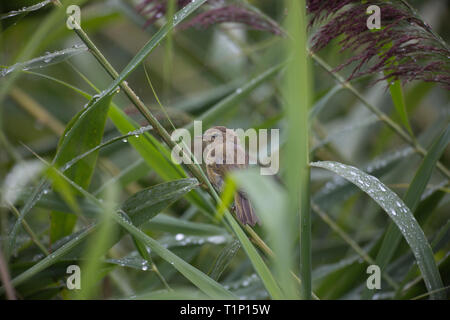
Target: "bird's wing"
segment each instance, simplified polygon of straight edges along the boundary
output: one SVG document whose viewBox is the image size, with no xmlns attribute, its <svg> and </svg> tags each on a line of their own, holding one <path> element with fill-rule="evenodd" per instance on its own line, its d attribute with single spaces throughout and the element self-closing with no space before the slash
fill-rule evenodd
<svg viewBox="0 0 450 320">
<path fill-rule="evenodd" d="M 247 197 L 242 191 L 239 191 L 235 193 L 236 216 L 240 220 L 242 224 L 246 225 L 247 224 L 253 226 L 257 223 L 260 224 L 260 221 L 255 212 L 253 208 L 251 203 Z"/>
</svg>

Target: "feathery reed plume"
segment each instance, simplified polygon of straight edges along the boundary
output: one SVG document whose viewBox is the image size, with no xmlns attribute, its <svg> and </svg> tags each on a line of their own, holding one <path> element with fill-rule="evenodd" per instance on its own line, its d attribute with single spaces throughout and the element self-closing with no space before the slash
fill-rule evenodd
<svg viewBox="0 0 450 320">
<path fill-rule="evenodd" d="M 233 4 L 228 4 L 223 0 L 208 0 L 209 7 L 201 13 L 195 16 L 189 21 L 181 25 L 180 29 L 185 29 L 190 27 L 205 28 L 219 23 L 232 22 L 244 24 L 251 29 L 270 32 L 276 35 L 282 35 L 281 28 L 275 22 L 268 19 L 256 11 L 246 7 Z M 137 8 L 138 12 L 147 17 L 146 25 L 152 24 L 157 20 L 165 15 L 167 10 L 167 0 L 144 0 Z M 188 0 L 177 0 L 176 3 L 178 9 L 182 8 L 192 1 Z"/>
<path fill-rule="evenodd" d="M 404 1 L 373 1 L 363 3 L 359 0 L 307 0 L 307 8 L 311 17 L 310 25 L 323 24 L 312 39 L 312 50 L 316 52 L 329 44 L 334 39 L 340 37 L 341 51 L 347 51 L 356 52 L 353 56 L 334 70 L 338 71 L 354 63 L 349 80 L 368 74 L 379 73 L 383 75 L 380 80 L 400 80 L 405 83 L 415 80 L 437 83 L 445 88 L 450 89 L 450 51 L 448 45 L 438 36 L 434 33 L 430 26 L 419 17 L 409 4 Z M 372 4 L 380 6 L 381 12 L 381 30 L 369 30 L 367 26 L 368 16 L 366 12 L 367 7 Z"/>
</svg>

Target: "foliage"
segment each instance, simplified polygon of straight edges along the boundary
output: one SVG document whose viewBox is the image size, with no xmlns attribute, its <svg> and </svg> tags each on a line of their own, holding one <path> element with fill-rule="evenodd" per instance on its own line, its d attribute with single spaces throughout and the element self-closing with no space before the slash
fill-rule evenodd
<svg viewBox="0 0 450 320">
<path fill-rule="evenodd" d="M 233 299 L 446 299 L 450 279 L 449 196 L 449 58 L 446 1 L 341 1 L 152 0 L 82 1 L 26 1 L 18 6 L 0 4 L 0 188 L 0 267 L 0 299 L 187 299 L 200 298 Z M 213 189 L 202 165 L 173 163 L 170 153 L 176 144 L 169 136 L 178 127 L 193 132 L 193 120 L 203 120 L 203 128 L 222 125 L 231 128 L 280 129 L 280 146 L 273 152 L 280 156 L 280 172 L 275 176 L 260 176 L 258 168 L 228 174 L 223 192 Z M 262 225 L 244 226 L 234 217 L 231 202 L 237 188 L 249 196 Z M 68 265 L 79 265 L 86 274 L 81 290 L 69 290 L 66 285 Z M 368 2 L 381 6 L 382 30 L 370 31 L 366 26 Z M 75 3 L 81 6 L 81 28 L 72 30 L 66 27 L 66 6 Z M 382 281 L 380 290 L 367 290 L 367 266 L 380 265 Z"/>
</svg>

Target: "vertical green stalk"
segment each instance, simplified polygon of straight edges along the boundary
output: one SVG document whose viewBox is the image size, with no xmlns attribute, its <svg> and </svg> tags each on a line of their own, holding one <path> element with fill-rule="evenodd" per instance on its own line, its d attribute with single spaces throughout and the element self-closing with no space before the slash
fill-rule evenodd
<svg viewBox="0 0 450 320">
<path fill-rule="evenodd" d="M 300 212 L 300 263 L 301 295 L 303 299 L 311 299 L 311 232 L 310 209 L 310 185 L 308 121 L 308 112 L 310 104 L 310 92 L 311 80 L 309 75 L 310 71 L 308 66 L 306 26 L 306 7 L 305 0 L 298 1 L 294 0 L 288 0 L 288 14 L 286 28 L 291 36 L 288 46 L 289 65 L 286 72 L 285 97 L 287 105 L 286 112 L 288 127 L 288 141 L 286 146 L 285 163 L 286 180 L 289 192 L 291 220 L 296 226 L 297 212 Z M 293 232 L 293 243 L 296 238 L 297 232 Z"/>
<path fill-rule="evenodd" d="M 170 30 L 166 37 L 165 49 L 165 53 L 163 63 L 163 80 L 164 78 L 163 92 L 165 96 L 169 96 L 169 92 L 171 88 L 171 84 L 173 67 L 173 58 L 174 54 L 173 49 L 173 30 Z M 167 4 L 166 20 L 171 24 L 173 23 L 173 19 L 175 12 L 175 0 L 169 0 Z"/>
<path fill-rule="evenodd" d="M 100 295 L 101 285 L 101 281 L 104 276 L 102 268 L 101 260 L 105 252 L 107 252 L 111 244 L 111 239 L 114 239 L 117 231 L 117 226 L 114 225 L 113 215 L 115 214 L 115 199 L 117 199 L 118 191 L 118 186 L 114 184 L 105 189 L 105 201 L 101 202 L 102 210 L 99 219 L 99 226 L 98 230 L 89 241 L 84 256 L 84 261 L 81 267 L 81 290 L 75 291 L 74 296 L 75 299 L 88 299 L 97 297 Z"/>
</svg>

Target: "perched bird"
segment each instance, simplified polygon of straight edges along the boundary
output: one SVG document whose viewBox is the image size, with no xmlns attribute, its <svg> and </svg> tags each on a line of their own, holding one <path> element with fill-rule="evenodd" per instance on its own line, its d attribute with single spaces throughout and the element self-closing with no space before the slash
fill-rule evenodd
<svg viewBox="0 0 450 320">
<path fill-rule="evenodd" d="M 206 169 L 208 177 L 211 182 L 219 191 L 223 190 L 225 177 L 228 171 L 247 168 L 249 163 L 248 156 L 240 143 L 239 137 L 235 134 L 233 130 L 227 130 L 227 128 L 222 126 L 215 126 L 207 130 L 202 137 L 206 147 L 204 152 L 205 156 Z M 253 226 L 257 223 L 260 223 L 246 194 L 242 190 L 238 190 L 235 194 L 234 198 L 235 202 L 235 211 L 237 217 L 241 223 Z"/>
</svg>

